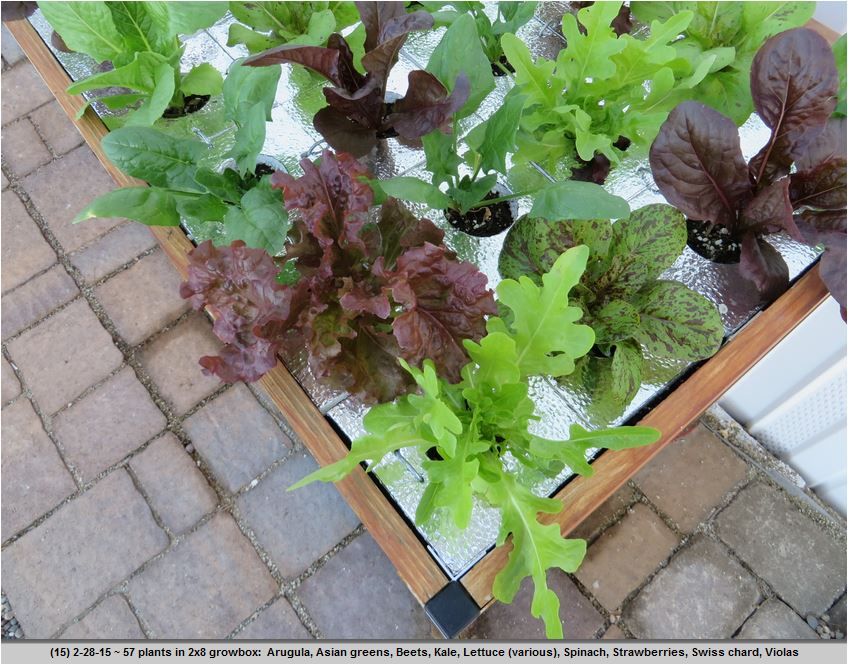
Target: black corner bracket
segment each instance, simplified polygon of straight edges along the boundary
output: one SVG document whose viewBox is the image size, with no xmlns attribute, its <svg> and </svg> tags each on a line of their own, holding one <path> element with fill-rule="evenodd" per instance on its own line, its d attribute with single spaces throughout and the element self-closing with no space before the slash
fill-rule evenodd
<svg viewBox="0 0 848 665">
<path fill-rule="evenodd" d="M 474 600 L 459 581 L 452 581 L 445 586 L 426 603 L 424 607 L 426 613 L 432 622 L 445 638 L 453 639 L 479 616 L 481 611 Z"/>
</svg>

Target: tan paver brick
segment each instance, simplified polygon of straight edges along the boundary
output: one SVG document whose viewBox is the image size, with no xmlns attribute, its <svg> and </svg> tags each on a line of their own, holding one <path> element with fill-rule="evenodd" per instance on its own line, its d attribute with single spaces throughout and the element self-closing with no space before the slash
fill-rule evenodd
<svg viewBox="0 0 848 665">
<path fill-rule="evenodd" d="M 182 424 L 198 452 L 209 465 L 215 475 L 230 492 L 236 492 L 276 461 L 284 457 L 291 448 L 291 443 L 267 411 L 265 411 L 244 384 L 236 384 L 221 395 L 205 405 Z"/>
<path fill-rule="evenodd" d="M 30 117 L 42 138 L 55 154 L 62 155 L 83 143 L 83 139 L 74 125 L 69 119 L 58 103 L 54 102 L 41 107 L 32 113 Z"/>
<path fill-rule="evenodd" d="M 585 559 L 575 575 L 605 608 L 615 610 L 629 594 L 668 557 L 679 542 L 677 537 L 645 504 L 637 503 L 622 520 L 602 534 L 589 549 Z"/>
<path fill-rule="evenodd" d="M 737 635 L 737 639 L 766 640 L 784 639 L 791 640 L 819 639 L 817 633 L 803 620 L 786 605 L 776 598 L 772 598 L 765 601 L 745 623 Z"/>
<path fill-rule="evenodd" d="M 211 323 L 200 314 L 193 314 L 177 326 L 159 336 L 146 346 L 140 356 L 143 365 L 160 392 L 171 404 L 177 414 L 183 414 L 223 385 L 219 378 L 204 374 L 198 361 L 204 355 L 218 355 L 221 345 L 212 331 Z"/>
<path fill-rule="evenodd" d="M 333 639 L 429 639 L 431 625 L 424 611 L 399 578 L 391 563 L 370 535 L 365 533 L 354 540 L 298 588 L 298 595 L 326 638 Z"/>
<path fill-rule="evenodd" d="M 12 359 L 20 369 L 24 380 L 30 387 L 39 406 L 48 414 L 54 413 L 77 397 L 89 386 L 106 376 L 122 363 L 122 355 L 85 301 L 81 299 L 74 302 L 9 343 L 8 349 Z"/>
<path fill-rule="evenodd" d="M 307 454 L 298 453 L 293 455 L 249 492 L 238 499 L 238 504 L 244 518 L 254 530 L 257 540 L 269 553 L 282 574 L 288 577 L 296 576 L 315 560 L 323 555 L 357 526 L 358 520 L 332 484 L 316 483 L 290 492 L 286 489 L 318 467 Z M 303 537 L 304 525 L 308 525 L 308 538 Z"/>
<path fill-rule="evenodd" d="M 281 598 L 264 610 L 243 630 L 236 635 L 235 639 L 254 640 L 277 639 L 313 639 L 298 618 L 291 606 L 285 599 Z"/>
<path fill-rule="evenodd" d="M 168 537 L 156 524 L 146 503 L 125 471 L 119 469 L 100 481 L 84 494 L 65 505 L 37 528 L 27 533 L 4 550 L 2 560 L 3 586 L 17 617 L 30 639 L 49 638 L 62 626 L 93 604 L 98 597 L 125 579 L 143 563 L 167 547 Z"/>
<path fill-rule="evenodd" d="M 594 537 L 605 527 L 611 524 L 624 513 L 625 509 L 634 501 L 635 492 L 631 487 L 625 485 L 611 495 L 598 509 L 591 513 L 568 537 L 590 540 Z"/>
<path fill-rule="evenodd" d="M 716 519 L 716 532 L 755 572 L 769 583 L 779 596 L 803 616 L 810 614 L 818 615 L 827 610 L 845 589 L 846 550 L 844 542 L 839 542 L 794 506 L 782 491 L 758 482 L 744 489 Z"/>
<path fill-rule="evenodd" d="M 2 297 L 3 315 L 2 335 L 4 339 L 14 335 L 44 317 L 55 309 L 71 300 L 79 294 L 79 290 L 73 280 L 62 266 L 58 264 L 22 285 L 18 288 Z"/>
<path fill-rule="evenodd" d="M 119 334 L 129 345 L 137 345 L 189 309 L 189 302 L 179 296 L 180 277 L 163 251 L 158 251 L 141 259 L 133 266 L 109 279 L 95 290 L 95 295 L 114 323 Z"/>
<path fill-rule="evenodd" d="M 146 390 L 130 367 L 124 367 L 121 371 L 54 418 L 54 433 L 65 449 L 66 459 L 77 468 L 86 482 L 110 466 L 118 462 L 162 430 L 167 424 L 166 418 L 153 402 Z"/>
<path fill-rule="evenodd" d="M 633 479 L 645 495 L 684 532 L 690 532 L 713 511 L 729 491 L 746 480 L 747 465 L 726 445 L 704 426 L 700 425 L 668 446 Z"/>
<path fill-rule="evenodd" d="M 53 99 L 52 94 L 36 71 L 29 62 L 21 62 L 19 65 L 3 72 L 0 88 L 2 88 L 2 124 L 5 125 L 35 109 L 45 103 Z"/>
<path fill-rule="evenodd" d="M 7 164 L 18 177 L 23 176 L 50 161 L 53 157 L 41 140 L 31 122 L 25 117 L 3 128 L 2 133 L 3 140 L 2 153 Z"/>
<path fill-rule="evenodd" d="M 108 597 L 78 622 L 70 626 L 59 636 L 64 640 L 123 640 L 143 640 L 145 636 L 136 618 L 129 607 L 125 599 L 119 595 L 114 595 Z"/>
<path fill-rule="evenodd" d="M 0 401 L 4 405 L 21 393 L 21 388 L 20 384 L 11 367 L 4 357 L 2 360 L 2 371 L 0 371 L 0 378 L 2 386 Z"/>
<path fill-rule="evenodd" d="M 39 228 L 30 217 L 17 195 L 11 190 L 7 190 L 2 193 L 2 214 L 0 218 L 2 226 L 2 243 L 0 247 L 2 282 L 2 290 L 6 292 L 22 284 L 34 275 L 46 269 L 57 261 L 56 254 L 44 238 Z"/>
<path fill-rule="evenodd" d="M 0 51 L 2 51 L 2 57 L 10 67 L 26 59 L 25 55 L 7 27 L 3 24 L 2 29 L 2 46 L 0 46 Z"/>
<path fill-rule="evenodd" d="M 229 515 L 219 513 L 130 582 L 129 596 L 156 639 L 204 639 L 223 638 L 229 634 L 258 607 L 272 598 L 279 589 L 246 538 Z"/>
<path fill-rule="evenodd" d="M 70 261 L 80 272 L 87 283 L 91 284 L 101 279 L 131 261 L 142 253 L 156 245 L 156 240 L 147 227 L 133 222 L 127 222 L 101 237 L 85 248 L 69 256 Z"/>
<path fill-rule="evenodd" d="M 621 629 L 621 628 L 616 625 L 612 625 L 605 633 L 602 639 L 605 640 L 624 640 L 628 639 Z"/>
<path fill-rule="evenodd" d="M 4 541 L 56 506 L 77 489 L 74 481 L 61 459 L 56 448 L 44 430 L 41 422 L 28 400 L 22 399 L 3 410 L 2 427 L 2 502 L 2 537 Z"/>
<path fill-rule="evenodd" d="M 191 458 L 173 434 L 169 433 L 154 441 L 142 452 L 133 457 L 130 463 L 131 468 L 138 478 L 154 509 L 169 529 L 176 533 L 181 533 L 196 523 L 201 517 L 214 509 L 217 503 L 217 496 Z"/>
<path fill-rule="evenodd" d="M 23 179 L 22 184 L 31 197 L 33 203 L 66 253 L 75 251 L 125 220 L 115 218 L 91 219 L 72 225 L 73 218 L 95 198 L 115 188 L 115 184 L 87 146 L 80 146 Z"/>
</svg>

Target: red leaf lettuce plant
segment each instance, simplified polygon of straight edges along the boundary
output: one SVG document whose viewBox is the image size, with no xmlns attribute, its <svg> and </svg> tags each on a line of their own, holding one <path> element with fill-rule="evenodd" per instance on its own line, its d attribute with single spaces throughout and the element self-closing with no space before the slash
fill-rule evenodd
<svg viewBox="0 0 848 665">
<path fill-rule="evenodd" d="M 382 204 L 376 224 L 370 214 L 374 195 L 366 181 L 369 172 L 350 155 L 325 152 L 318 165 L 306 160 L 300 162 L 305 174 L 299 178 L 278 172 L 272 177 L 273 186 L 283 189 L 287 211 L 297 212 L 283 258 L 277 264 L 267 254 L 249 249 L 237 242 L 219 249 L 205 242 L 190 254 L 189 276 L 180 291 L 197 308 L 208 306 L 216 317 L 215 332 L 226 345 L 219 356 L 201 358 L 201 366 L 225 381 L 256 380 L 276 364 L 275 355 L 288 341 L 307 345 L 312 372 L 327 385 L 354 393 L 366 401 L 387 401 L 406 392 L 413 384 L 412 377 L 396 363 L 399 356 L 414 365 L 431 358 L 441 375 L 456 382 L 468 358 L 462 340 L 479 340 L 485 332 L 485 315 L 496 311 L 486 277 L 472 264 L 460 261 L 442 244 L 443 233 L 427 220 L 415 218 L 393 198 Z M 276 279 L 282 265 L 293 283 L 283 285 Z"/>
<path fill-rule="evenodd" d="M 465 104 L 469 93 L 468 77 L 459 74 L 451 94 L 438 79 L 427 71 L 415 70 L 409 73 L 407 96 L 387 104 L 387 84 L 390 71 L 397 61 L 400 49 L 411 31 L 430 28 L 433 24 L 432 16 L 422 11 L 406 14 L 403 3 L 391 2 L 356 2 L 366 30 L 365 53 L 361 62 L 366 74 L 362 74 L 355 68 L 353 53 L 345 38 L 338 34 L 331 35 L 326 47 L 286 45 L 270 49 L 245 61 L 247 65 L 258 66 L 281 63 L 300 64 L 325 77 L 333 84 L 323 90 L 328 106 L 318 111 L 313 120 L 314 127 L 334 149 L 360 156 L 367 154 L 380 139 L 397 136 L 414 141 L 437 129 L 445 128 L 453 113 Z"/>
<path fill-rule="evenodd" d="M 317 471 L 296 484 L 295 488 L 316 480 L 337 482 L 367 459 L 371 467 L 391 451 L 412 447 L 435 456 L 423 463 L 429 482 L 416 511 L 416 523 L 423 524 L 436 516 L 448 518 L 460 529 L 468 528 L 475 494 L 501 511 L 502 518 L 497 543 L 502 544 L 511 536 L 512 548 L 507 563 L 494 580 L 493 595 L 503 602 L 512 602 L 524 577 L 532 576 L 534 587 L 531 614 L 544 620 L 547 637 L 562 639 L 558 597 L 546 584 L 547 570 L 556 567 L 574 573 L 587 551 L 584 539 L 563 539 L 558 524 L 542 524 L 537 514 L 560 512 L 561 501 L 535 496 L 526 480 L 557 476 L 566 466 L 576 473 L 590 476 L 593 468 L 586 462 L 587 449 L 601 447 L 616 450 L 654 443 L 660 433 L 648 427 L 621 427 L 591 432 L 572 424 L 568 440 L 556 441 L 534 435 L 530 424 L 537 420 L 527 378 L 536 375 L 565 376 L 575 369 L 575 361 L 592 347 L 595 335 L 590 327 L 576 324 L 582 310 L 569 305 L 568 291 L 578 283 L 590 253 L 585 246 L 572 248 L 556 260 L 538 285 L 526 277 L 501 281 L 496 290 L 505 316 L 488 319 L 486 336 L 478 342 L 467 340 L 463 343 L 471 359 L 462 369 L 460 381 L 438 375 L 432 361 L 426 360 L 421 370 L 402 364 L 418 386 L 419 392 L 372 408 L 364 418 L 365 435 L 354 441 L 347 457 Z"/>
<path fill-rule="evenodd" d="M 768 40 L 756 54 L 751 68 L 751 90 L 757 114 L 772 131 L 768 142 L 747 165 L 742 154 L 734 121 L 698 102 L 684 102 L 673 110 L 650 149 L 650 161 L 655 182 L 667 200 L 685 214 L 702 239 L 729 246 L 731 261 L 738 260 L 741 275 L 754 283 L 765 299 L 772 299 L 788 286 L 788 267 L 778 252 L 764 239 L 768 234 L 783 232 L 802 242 L 805 237 L 792 215 L 795 210 L 806 225 L 809 239 L 826 241 L 831 257 L 844 256 L 845 210 L 845 164 L 844 135 L 839 150 L 838 124 L 827 125 L 835 106 L 838 78 L 831 49 L 820 35 L 803 27 L 781 33 Z M 844 308 L 844 259 L 840 288 L 833 292 Z M 832 244 L 833 233 L 842 233 L 842 244 Z"/>
</svg>

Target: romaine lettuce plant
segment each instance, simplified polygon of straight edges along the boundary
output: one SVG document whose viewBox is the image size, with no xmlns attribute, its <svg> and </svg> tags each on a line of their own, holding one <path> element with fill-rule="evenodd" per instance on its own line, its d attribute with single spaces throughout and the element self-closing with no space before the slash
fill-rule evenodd
<svg viewBox="0 0 848 665">
<path fill-rule="evenodd" d="M 591 393 L 596 412 L 615 418 L 635 396 L 643 380 L 645 359 L 695 362 L 712 356 L 720 346 L 724 331 L 718 311 L 708 299 L 677 281 L 660 279 L 661 273 L 672 265 L 685 247 L 687 234 L 684 216 L 672 207 L 664 204 L 653 204 L 641 208 L 613 224 L 607 220 L 568 220 L 553 223 L 527 216 L 518 221 L 508 233 L 499 260 L 499 271 L 503 277 L 515 279 L 525 275 L 538 284 L 558 256 L 569 248 L 585 244 L 589 249 L 588 265 L 579 282 L 572 290 L 568 300 L 584 312 L 582 321 L 596 331 L 593 352 L 578 361 L 577 371 L 566 378 L 565 383 L 578 382 Z"/>
<path fill-rule="evenodd" d="M 314 127 L 334 149 L 360 156 L 368 153 L 380 139 L 396 136 L 415 141 L 435 130 L 448 128 L 448 123 L 454 112 L 467 103 L 469 87 L 467 76 L 460 74 L 453 83 L 452 94 L 430 73 L 420 70 L 410 71 L 406 96 L 394 102 L 387 102 L 387 83 L 390 71 L 397 61 L 400 49 L 411 31 L 429 28 L 433 23 L 432 17 L 424 11 L 405 14 L 403 3 L 383 2 L 357 2 L 357 6 L 366 29 L 365 54 L 362 59 L 365 76 L 357 70 L 351 49 L 345 38 L 336 33 L 330 36 L 327 47 L 287 45 L 274 48 L 247 59 L 246 64 L 256 66 L 283 63 L 300 64 L 325 77 L 333 84 L 323 90 L 328 106 L 320 109 L 313 119 Z"/>
<path fill-rule="evenodd" d="M 493 295 L 486 287 L 487 278 L 471 263 L 458 261 L 442 242 L 443 234 L 428 220 L 416 218 L 392 198 L 381 206 L 376 224 L 370 214 L 374 196 L 366 181 L 370 173 L 350 155 L 326 152 L 317 166 L 308 160 L 300 162 L 305 174 L 299 178 L 278 172 L 272 177 L 273 186 L 283 189 L 287 211 L 298 212 L 283 255 L 276 264 L 238 244 L 217 249 L 204 242 L 190 256 L 189 279 L 180 292 L 197 307 L 209 306 L 224 319 L 219 336 L 226 344 L 220 356 L 201 358 L 201 365 L 225 381 L 255 380 L 275 364 L 275 353 L 287 343 L 308 347 L 311 371 L 327 385 L 356 394 L 366 401 L 386 401 L 406 392 L 413 380 L 397 363 L 398 356 L 417 366 L 426 358 L 434 361 L 441 374 L 456 381 L 468 358 L 462 343 L 465 339 L 479 340 L 485 332 L 484 315 L 495 313 Z M 290 285 L 276 284 L 273 275 L 293 265 L 297 275 Z"/>
<path fill-rule="evenodd" d="M 286 2 L 238 2 L 230 1 L 228 6 L 237 23 L 230 24 L 227 45 L 244 44 L 252 55 L 283 44 L 294 44 L 308 46 L 325 46 L 330 35 L 358 21 L 359 17 L 353 2 L 340 1 Z"/>
<path fill-rule="evenodd" d="M 665 21 L 682 12 L 692 12 L 693 18 L 684 31 L 684 38 L 674 42 L 673 47 L 680 58 L 698 61 L 706 55 L 716 55 L 709 73 L 690 93 L 688 98 L 706 104 L 730 117 L 738 125 L 743 125 L 754 109 L 749 82 L 752 59 L 759 48 L 768 38 L 788 29 L 801 26 L 813 16 L 815 2 L 764 2 L 760 1 L 742 2 L 653 2 L 635 1 L 630 3 L 633 14 L 644 23 L 658 20 Z"/>
<path fill-rule="evenodd" d="M 628 34 L 616 35 L 610 24 L 618 14 L 620 3 L 600 2 L 563 17 L 562 28 L 567 44 L 554 61 L 540 57 L 534 62 L 528 47 L 514 35 L 503 35 L 502 46 L 514 69 L 517 89 L 527 97 L 517 138 L 518 149 L 513 159 L 518 163 L 535 162 L 554 170 L 563 159 L 572 166 L 582 166 L 597 159 L 603 163 L 593 176 L 596 182 L 602 181 L 610 164 L 615 166 L 631 143 L 637 149 L 649 146 L 671 108 L 687 96 L 709 71 L 715 59 L 713 53 L 689 60 L 680 58 L 671 44 L 693 19 L 693 12 L 682 12 L 664 21 L 653 21 L 647 38 L 638 38 Z"/>
<path fill-rule="evenodd" d="M 221 74 L 208 62 L 197 65 L 184 75 L 180 70 L 180 60 L 184 51 L 178 35 L 191 33 L 214 24 L 226 11 L 226 4 L 218 2 L 126 2 L 110 1 L 72 2 L 39 2 L 39 8 L 69 49 L 89 55 L 98 62 L 110 61 L 114 66 L 113 70 L 91 76 L 73 84 L 67 89 L 70 94 L 89 92 L 101 93 L 96 97 L 109 108 L 115 109 L 141 103 L 126 115 L 126 125 L 151 125 L 165 113 L 179 115 L 192 108 L 198 100 L 220 92 L 223 81 Z M 114 91 L 124 87 L 131 92 Z"/>
<path fill-rule="evenodd" d="M 783 232 L 800 241 L 804 239 L 793 218 L 793 208 L 817 208 L 820 201 L 834 201 L 844 221 L 845 152 L 820 164 L 805 156 L 825 129 L 835 107 L 838 78 L 831 49 L 822 37 L 807 28 L 796 28 L 771 37 L 756 54 L 751 69 L 751 90 L 757 114 L 772 131 L 768 142 L 747 165 L 742 154 L 735 123 L 731 119 L 698 102 L 684 102 L 672 111 L 649 152 L 654 180 L 664 196 L 690 219 L 690 246 L 707 258 L 739 263 L 741 275 L 754 283 L 765 299 L 772 299 L 788 286 L 788 267 L 778 252 L 764 239 L 768 234 Z M 841 182 L 841 194 L 832 186 Z M 797 172 L 788 177 L 793 163 Z M 827 218 L 836 211 L 828 206 Z M 810 219 L 818 218 L 809 211 L 805 214 Z"/>
<path fill-rule="evenodd" d="M 501 510 L 502 519 L 497 541 L 499 545 L 512 536 L 512 549 L 507 564 L 494 579 L 493 594 L 500 601 L 511 603 L 524 577 L 531 576 L 535 587 L 531 612 L 544 620 L 548 637 L 562 639 L 558 597 L 546 584 L 547 570 L 554 567 L 574 573 L 586 553 L 585 540 L 563 538 L 557 525 L 540 522 L 538 513 L 558 513 L 563 505 L 557 500 L 536 496 L 518 478 L 514 462 L 536 478 L 555 476 L 567 466 L 577 473 L 591 476 L 592 470 L 585 457 L 587 449 L 601 447 L 616 450 L 654 443 L 660 432 L 647 427 L 622 427 L 591 432 L 572 424 L 568 441 L 547 440 L 532 433 L 530 425 L 537 418 L 527 379 L 535 375 L 564 376 L 574 370 L 576 360 L 594 345 L 593 329 L 576 323 L 582 311 L 569 303 L 569 291 L 578 283 L 590 252 L 585 246 L 571 249 L 558 258 L 538 284 L 525 277 L 504 280 L 497 287 L 499 304 L 507 316 L 489 318 L 486 335 L 478 342 L 464 341 L 470 360 L 462 369 L 459 382 L 439 375 L 428 359 L 420 370 L 401 363 L 414 378 L 420 392 L 372 408 L 363 419 L 367 434 L 353 442 L 348 456 L 302 479 L 295 488 L 317 480 L 337 482 L 366 459 L 371 467 L 392 451 L 412 447 L 435 458 L 423 462 L 429 482 L 416 512 L 416 523 L 423 524 L 438 514 L 447 515 L 460 530 L 469 526 L 474 493 Z"/>
</svg>

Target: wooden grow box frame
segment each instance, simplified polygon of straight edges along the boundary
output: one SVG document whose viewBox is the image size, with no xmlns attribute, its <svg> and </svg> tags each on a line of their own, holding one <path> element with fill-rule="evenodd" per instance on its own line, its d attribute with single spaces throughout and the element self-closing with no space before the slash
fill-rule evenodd
<svg viewBox="0 0 848 665">
<path fill-rule="evenodd" d="M 566 507 L 557 515 L 544 515 L 544 523 L 558 522 L 564 535 L 570 532 L 663 449 L 685 431 L 713 403 L 829 296 L 815 269 L 809 269 L 781 297 L 757 315 L 638 422 L 642 425 L 656 427 L 662 434 L 660 441 L 650 446 L 603 454 L 593 462 L 593 478 L 575 477 L 554 495 Z M 336 487 L 394 565 L 398 574 L 444 635 L 453 637 L 493 602 L 491 590 L 494 577 L 506 562 L 510 544 L 493 549 L 457 581 L 451 582 L 402 515 L 360 465 Z M 8 21 L 6 25 L 70 119 L 118 186 L 146 185 L 141 181 L 128 177 L 108 161 L 99 143 L 109 130 L 90 107 L 78 121 L 74 118 L 84 103 L 82 97 L 65 93 L 72 80 L 27 19 Z M 348 447 L 281 362 L 258 381 L 321 466 L 334 462 L 348 453 Z M 149 227 L 154 236 L 184 280 L 187 273 L 187 255 L 194 246 L 180 227 Z M 833 43 L 837 34 L 813 20 L 808 25 Z"/>
</svg>

